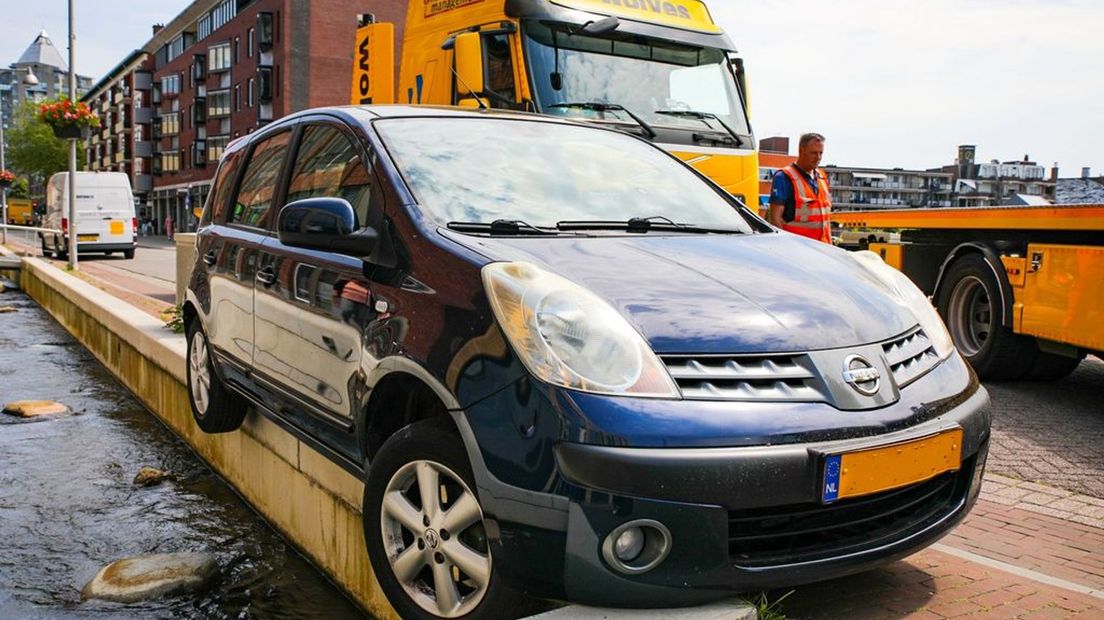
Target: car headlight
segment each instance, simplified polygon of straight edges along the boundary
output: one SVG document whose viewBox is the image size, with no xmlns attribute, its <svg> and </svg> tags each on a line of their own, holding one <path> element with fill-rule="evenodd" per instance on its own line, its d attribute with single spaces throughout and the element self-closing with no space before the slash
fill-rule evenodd
<svg viewBox="0 0 1104 620">
<path fill-rule="evenodd" d="M 938 356 L 942 359 L 948 358 L 954 350 L 954 344 L 940 316 L 927 297 L 907 276 L 886 264 L 878 254 L 870 251 L 858 251 L 850 254 L 876 278 L 888 288 L 898 302 L 910 310 L 931 342 Z"/>
<path fill-rule="evenodd" d="M 488 264 L 482 271 L 485 288 L 498 321 L 518 356 L 533 375 L 547 383 L 590 393 L 659 398 L 680 398 L 679 391 L 666 369 L 641 335 L 609 304 L 587 289 L 527 262 Z"/>
</svg>

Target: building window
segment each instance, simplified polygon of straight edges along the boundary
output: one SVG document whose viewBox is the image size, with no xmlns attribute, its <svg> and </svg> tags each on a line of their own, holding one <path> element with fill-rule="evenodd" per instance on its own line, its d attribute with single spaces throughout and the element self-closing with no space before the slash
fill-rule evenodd
<svg viewBox="0 0 1104 620">
<path fill-rule="evenodd" d="M 160 91 L 163 98 L 173 98 L 180 94 L 181 86 L 181 76 L 177 74 L 161 77 L 161 87 Z"/>
<path fill-rule="evenodd" d="M 169 113 L 161 116 L 161 132 L 163 136 L 167 136 L 178 135 L 180 132 L 180 113 Z"/>
<path fill-rule="evenodd" d="M 266 50 L 271 49 L 274 43 L 275 30 L 274 17 L 273 13 L 269 12 L 259 12 L 257 16 L 257 40 L 260 50 Z"/>
<path fill-rule="evenodd" d="M 241 60 L 240 53 L 240 37 L 235 37 L 234 42 L 234 64 L 239 64 Z"/>
<path fill-rule="evenodd" d="M 219 161 L 229 142 L 229 136 L 213 136 L 207 139 L 207 160 L 210 162 L 215 162 Z"/>
<path fill-rule="evenodd" d="M 253 78 L 249 78 L 247 84 L 247 107 L 253 108 L 254 104 L 254 84 L 255 82 Z"/>
<path fill-rule="evenodd" d="M 166 45 L 166 62 L 170 62 L 181 55 L 183 52 L 185 47 L 183 34 L 177 36 Z"/>
<path fill-rule="evenodd" d="M 251 58 L 253 57 L 254 53 L 255 38 L 254 34 L 255 32 L 254 28 L 249 28 L 247 31 L 247 56 Z"/>
<path fill-rule="evenodd" d="M 179 151 L 161 152 L 161 171 L 167 173 L 179 171 L 181 166 L 181 157 Z"/>
<path fill-rule="evenodd" d="M 210 92 L 207 98 L 207 111 L 210 118 L 229 116 L 231 111 L 230 106 L 230 94 L 229 90 Z"/>
<path fill-rule="evenodd" d="M 229 42 L 217 45 L 211 46 L 208 51 L 208 69 L 211 73 L 229 70 L 231 65 L 231 54 Z"/>
<path fill-rule="evenodd" d="M 239 83 L 234 86 L 234 107 L 235 111 L 241 111 L 242 107 L 241 88 Z"/>
</svg>

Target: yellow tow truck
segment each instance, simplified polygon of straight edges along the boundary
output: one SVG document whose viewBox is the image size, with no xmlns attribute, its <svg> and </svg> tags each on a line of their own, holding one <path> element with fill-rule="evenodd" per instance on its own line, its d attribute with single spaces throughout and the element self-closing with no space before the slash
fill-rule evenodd
<svg viewBox="0 0 1104 620">
<path fill-rule="evenodd" d="M 747 92 L 743 63 L 726 33 L 714 22 L 704 1 L 696 0 L 410 0 L 400 53 L 401 69 L 396 91 L 394 25 L 363 16 L 357 33 L 351 103 L 395 103 L 446 105 L 523 110 L 611 125 L 643 136 L 682 159 L 751 207 L 756 209 L 759 195 L 757 145 L 748 117 Z"/>
<path fill-rule="evenodd" d="M 11 225 L 32 226 L 34 217 L 33 208 L 33 204 L 31 200 L 9 197 L 7 200 L 7 224 Z"/>
<path fill-rule="evenodd" d="M 1064 377 L 1074 371 L 1086 354 L 1104 355 L 1104 205 L 920 209 L 834 213 L 833 219 L 841 228 L 868 231 L 878 240 L 868 246 L 932 296 L 956 344 L 982 378 L 1050 380 Z M 880 242 L 887 230 L 900 230 L 899 241 Z"/>
</svg>

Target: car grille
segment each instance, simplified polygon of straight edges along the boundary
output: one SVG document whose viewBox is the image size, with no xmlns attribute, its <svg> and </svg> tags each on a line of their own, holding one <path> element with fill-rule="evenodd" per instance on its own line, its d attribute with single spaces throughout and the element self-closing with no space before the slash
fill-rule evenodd
<svg viewBox="0 0 1104 620">
<path fill-rule="evenodd" d="M 829 505 L 809 504 L 729 512 L 729 553 L 734 565 L 744 568 L 766 568 L 830 558 L 874 548 L 887 544 L 924 529 L 957 509 L 966 498 L 975 459 L 968 459 L 958 472 L 948 473 L 930 480 L 907 487 L 869 496 L 840 501 Z"/>
<path fill-rule="evenodd" d="M 770 356 L 663 356 L 663 361 L 682 392 L 684 398 L 713 400 L 817 402 L 827 401 L 825 391 L 806 355 L 774 355 Z"/>
<path fill-rule="evenodd" d="M 898 387 L 902 388 L 919 378 L 933 368 L 939 362 L 939 358 L 931 342 L 920 328 L 908 334 L 883 344 L 883 348 L 886 359 Z"/>
</svg>

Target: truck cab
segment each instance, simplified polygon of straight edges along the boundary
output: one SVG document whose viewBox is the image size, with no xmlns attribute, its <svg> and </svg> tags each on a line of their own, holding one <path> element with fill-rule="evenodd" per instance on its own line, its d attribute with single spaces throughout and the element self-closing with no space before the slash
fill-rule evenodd
<svg viewBox="0 0 1104 620">
<path fill-rule="evenodd" d="M 365 41 L 376 37 L 386 49 L 389 24 L 370 24 L 357 32 L 361 60 L 354 74 L 353 102 L 426 104 L 522 110 L 615 126 L 650 140 L 689 164 L 746 204 L 755 204 L 758 196 L 758 161 L 754 134 L 750 125 L 743 66 L 728 35 L 714 21 L 702 0 L 623 1 L 619 0 L 415 0 L 410 2 L 404 30 L 397 98 L 389 92 L 394 61 L 385 54 L 367 58 Z M 365 97 L 365 85 L 376 91 Z"/>
</svg>

